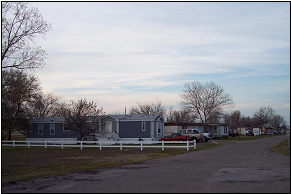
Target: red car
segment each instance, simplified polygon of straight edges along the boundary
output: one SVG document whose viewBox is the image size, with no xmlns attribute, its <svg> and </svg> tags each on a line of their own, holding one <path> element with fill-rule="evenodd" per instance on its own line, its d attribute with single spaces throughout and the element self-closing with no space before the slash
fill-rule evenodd
<svg viewBox="0 0 291 194">
<path fill-rule="evenodd" d="M 161 140 L 168 141 L 185 141 L 190 140 L 188 136 L 184 136 L 179 133 L 174 133 L 170 135 L 171 136 L 161 138 L 157 141 L 163 141 Z"/>
</svg>

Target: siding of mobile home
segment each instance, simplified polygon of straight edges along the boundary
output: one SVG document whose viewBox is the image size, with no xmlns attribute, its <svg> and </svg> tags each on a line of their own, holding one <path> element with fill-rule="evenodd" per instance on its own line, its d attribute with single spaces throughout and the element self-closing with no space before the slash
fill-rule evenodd
<svg viewBox="0 0 291 194">
<path fill-rule="evenodd" d="M 104 132 L 108 132 L 107 125 L 107 123 L 111 123 L 112 131 L 113 132 L 118 133 L 118 126 L 116 118 L 115 118 L 111 116 L 106 116 L 106 117 L 102 119 L 102 130 L 100 131 Z"/>
<path fill-rule="evenodd" d="M 76 138 L 80 135 L 75 131 L 69 130 L 65 130 L 64 127 L 64 117 L 47 117 L 43 118 L 35 118 L 29 121 L 29 128 L 27 129 L 26 138 L 28 140 L 32 138 L 33 139 L 37 138 L 40 139 L 47 139 L 66 138 Z M 51 125 L 54 125 L 54 129 L 55 129 L 53 134 L 51 134 Z M 39 134 L 39 129 L 42 124 L 42 134 Z"/>
<path fill-rule="evenodd" d="M 142 125 L 143 121 L 133 121 L 131 122 L 120 122 L 119 125 L 119 134 L 120 138 L 150 138 L 151 136 L 151 124 L 149 121 L 145 122 L 145 128 L 144 132 L 142 129 Z"/>
<path fill-rule="evenodd" d="M 148 115 L 144 114 L 139 114 L 135 115 L 108 115 L 104 117 L 100 118 L 101 122 L 95 124 L 98 126 L 95 129 L 91 121 L 86 122 L 81 128 L 87 133 L 94 134 L 101 137 L 105 134 L 106 137 L 112 137 L 113 134 L 117 139 L 136 138 L 145 138 L 148 140 L 157 140 L 164 136 L 164 119 L 158 114 L 152 114 Z M 80 134 L 76 131 L 70 130 L 65 130 L 64 125 L 65 117 L 47 117 L 43 118 L 35 118 L 29 121 L 31 126 L 30 129 L 27 129 L 27 139 L 42 140 L 49 139 L 53 139 L 57 140 L 62 139 L 75 139 L 80 138 Z M 43 133 L 39 135 L 38 130 L 39 126 L 43 126 Z M 51 134 L 50 129 L 51 125 L 55 126 L 54 134 Z M 94 128 L 90 128 L 89 125 Z M 116 133 L 115 135 L 112 133 Z"/>
<path fill-rule="evenodd" d="M 255 136 L 259 136 L 260 134 L 260 128 L 253 128 L 254 137 Z"/>
<path fill-rule="evenodd" d="M 115 131 L 120 138 L 145 138 L 149 139 L 156 140 L 164 136 L 164 120 L 161 115 L 157 114 L 136 114 L 134 115 L 109 115 L 105 118 L 107 119 L 112 118 L 112 125 Z M 145 123 L 145 130 L 142 130 L 142 123 Z M 116 130 L 115 128 L 114 126 L 116 126 Z M 158 129 L 160 126 L 160 130 Z"/>
</svg>

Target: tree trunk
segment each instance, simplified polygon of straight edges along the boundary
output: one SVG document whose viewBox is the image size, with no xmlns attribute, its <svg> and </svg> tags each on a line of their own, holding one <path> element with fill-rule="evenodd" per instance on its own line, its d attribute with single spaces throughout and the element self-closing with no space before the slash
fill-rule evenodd
<svg viewBox="0 0 291 194">
<path fill-rule="evenodd" d="M 8 137 L 8 141 L 11 141 L 11 136 L 12 130 L 13 129 L 9 128 Z"/>
</svg>

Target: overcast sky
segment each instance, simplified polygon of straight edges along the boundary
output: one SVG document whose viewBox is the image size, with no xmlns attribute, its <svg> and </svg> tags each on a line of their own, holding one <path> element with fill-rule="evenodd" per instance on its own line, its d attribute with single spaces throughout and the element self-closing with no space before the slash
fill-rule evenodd
<svg viewBox="0 0 291 194">
<path fill-rule="evenodd" d="M 140 102 L 162 100 L 167 108 L 171 106 L 179 110 L 180 94 L 186 82 L 197 80 L 203 83 L 212 81 L 221 86 L 233 97 L 235 105 L 231 110 L 240 110 L 243 115 L 252 117 L 254 113 L 262 106 L 270 106 L 290 124 L 290 2 L 133 2 L 33 2 L 29 6 L 38 8 L 46 21 L 52 24 L 53 30 L 46 35 L 46 39 L 36 38 L 36 45 L 40 46 L 47 52 L 46 66 L 41 70 L 36 71 L 44 91 L 51 92 L 63 96 L 62 101 L 77 100 L 83 98 L 97 102 L 108 113 L 124 113 L 125 107 L 130 108 Z"/>
</svg>

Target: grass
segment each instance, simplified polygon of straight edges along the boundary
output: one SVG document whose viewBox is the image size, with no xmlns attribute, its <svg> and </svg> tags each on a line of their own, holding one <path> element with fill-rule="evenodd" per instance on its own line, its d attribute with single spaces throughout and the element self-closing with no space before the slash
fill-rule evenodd
<svg viewBox="0 0 291 194">
<path fill-rule="evenodd" d="M 228 137 L 230 138 L 225 140 L 232 140 L 245 141 L 257 139 L 259 139 L 271 137 L 283 135 L 287 135 L 285 134 L 276 134 L 274 135 L 268 135 L 252 136 L 246 136 L 232 137 Z"/>
<path fill-rule="evenodd" d="M 271 150 L 277 153 L 282 154 L 288 156 L 290 156 L 290 141 L 289 144 L 289 148 L 288 145 L 288 140 L 286 140 L 271 148 Z M 275 135 L 270 135 L 254 136 L 248 136 L 232 137 L 228 137 L 230 138 L 226 140 L 233 140 L 244 141 L 258 139 L 271 137 L 276 136 L 283 135 L 287 135 L 285 134 L 277 134 Z"/>
<path fill-rule="evenodd" d="M 208 142 L 210 143 L 197 143 L 197 148 L 195 151 L 192 147 L 189 152 L 184 148 L 167 148 L 163 151 L 159 148 L 144 148 L 142 151 L 138 148 L 124 148 L 121 150 L 118 148 L 102 148 L 102 151 L 98 148 L 83 148 L 83 151 L 79 148 L 66 148 L 62 149 L 59 147 L 50 147 L 46 148 L 42 147 L 33 147 L 29 148 L 25 147 L 10 147 L 2 146 L 1 161 L 2 166 L 1 171 L 2 184 L 13 181 L 26 180 L 47 177 L 59 176 L 66 173 L 100 169 L 116 167 L 122 165 L 141 162 L 147 160 L 194 152 L 205 149 L 210 149 L 222 145 L 222 143 L 215 144 Z M 290 156 L 290 150 L 287 140 L 272 148 L 272 151 L 289 156 Z M 266 136 L 248 136 L 250 137 L 243 136 L 231 138 L 224 140 L 212 140 L 219 142 L 229 141 L 233 140 L 238 141 L 244 141 L 265 138 L 272 136 L 264 135 Z"/>
<path fill-rule="evenodd" d="M 290 158 L 290 141 L 289 144 L 289 148 L 288 145 L 288 140 L 286 140 L 282 142 L 275 146 L 271 148 L 271 150 L 277 153 L 289 156 Z"/>
<path fill-rule="evenodd" d="M 142 151 L 137 148 L 124 148 L 121 150 L 118 148 L 104 148 L 101 150 L 97 148 L 83 148 L 83 151 L 78 148 L 64 148 L 64 149 L 53 147 L 43 148 L 45 147 L 33 147 L 29 148 L 25 147 L 10 147 L 2 146 L 2 159 L 1 157 L 2 167 L 1 172 L 2 184 L 13 181 L 26 180 L 47 177 L 59 176 L 66 173 L 90 170 L 96 170 L 104 168 L 116 167 L 122 165 L 134 163 L 138 163 L 144 161 L 157 158 L 166 157 L 193 152 L 205 149 L 209 149 L 221 145 L 213 144 L 208 144 L 198 143 L 196 151 L 192 148 L 189 152 L 184 148 L 167 148 L 163 151 L 159 148 L 144 148 Z"/>
</svg>

